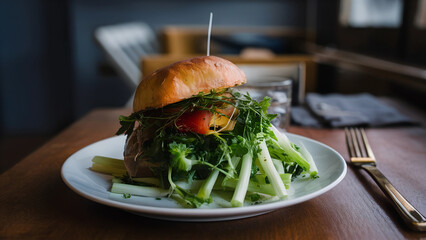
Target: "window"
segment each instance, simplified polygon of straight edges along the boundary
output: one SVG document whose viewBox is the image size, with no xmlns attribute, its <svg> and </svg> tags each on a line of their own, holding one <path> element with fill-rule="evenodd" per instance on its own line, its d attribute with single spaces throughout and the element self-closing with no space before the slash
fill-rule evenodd
<svg viewBox="0 0 426 240">
<path fill-rule="evenodd" d="M 403 0 L 341 0 L 340 5 L 340 14 L 339 19 L 340 25 L 350 27 L 364 28 L 369 27 L 392 28 L 397 28 L 401 25 L 402 19 Z M 426 6 L 426 0 L 421 2 L 425 2 Z M 426 21 L 424 18 L 423 21 Z"/>
</svg>

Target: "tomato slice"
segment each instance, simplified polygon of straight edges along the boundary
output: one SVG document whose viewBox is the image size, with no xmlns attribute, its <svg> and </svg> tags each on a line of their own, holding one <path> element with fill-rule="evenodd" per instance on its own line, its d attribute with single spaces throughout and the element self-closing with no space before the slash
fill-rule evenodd
<svg viewBox="0 0 426 240">
<path fill-rule="evenodd" d="M 184 132 L 190 132 L 190 131 L 201 134 L 207 134 L 209 131 L 210 123 L 212 116 L 211 112 L 206 110 L 193 110 L 195 111 L 190 111 L 186 112 L 179 117 L 176 121 L 176 124 L 179 131 Z"/>
</svg>

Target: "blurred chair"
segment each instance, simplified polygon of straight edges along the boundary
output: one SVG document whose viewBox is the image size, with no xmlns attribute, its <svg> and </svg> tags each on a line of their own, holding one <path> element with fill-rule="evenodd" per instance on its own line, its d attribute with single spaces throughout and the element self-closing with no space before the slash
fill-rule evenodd
<svg viewBox="0 0 426 240">
<path fill-rule="evenodd" d="M 94 35 L 96 40 L 104 51 L 113 67 L 132 89 L 136 89 L 141 79 L 141 60 L 143 56 L 159 53 L 159 44 L 155 33 L 147 24 L 140 22 L 133 22 L 131 23 L 126 23 L 100 27 L 96 29 Z"/>
<path fill-rule="evenodd" d="M 116 70 L 132 89 L 136 89 L 142 77 L 160 68 L 175 62 L 204 54 L 206 28 L 182 27 L 166 27 L 162 32 L 166 54 L 159 54 L 159 43 L 155 33 L 146 23 L 134 22 L 100 27 L 95 32 L 95 38 Z M 272 52 L 265 52 L 265 49 L 250 49 L 250 51 L 241 51 L 240 54 L 230 55 L 221 55 L 218 47 L 216 51 L 213 45 L 211 53 L 227 59 L 245 69 L 248 74 L 256 72 L 266 72 L 272 75 L 293 79 L 293 103 L 297 104 L 303 102 L 305 91 L 314 91 L 316 87 L 316 65 L 312 57 L 308 55 L 290 55 L 286 54 L 276 55 Z M 295 41 L 304 37 L 303 32 L 292 29 L 263 28 L 257 29 L 223 28 L 214 28 L 214 34 L 220 37 L 225 37 L 238 31 L 259 33 L 268 36 L 284 36 Z"/>
</svg>

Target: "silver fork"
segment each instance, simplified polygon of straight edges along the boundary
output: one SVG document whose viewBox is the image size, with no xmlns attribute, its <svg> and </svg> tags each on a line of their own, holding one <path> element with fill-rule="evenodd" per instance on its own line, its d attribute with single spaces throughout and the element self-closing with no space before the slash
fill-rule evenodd
<svg viewBox="0 0 426 240">
<path fill-rule="evenodd" d="M 352 128 L 345 128 L 346 141 L 350 157 L 351 163 L 366 170 L 379 186 L 382 190 L 391 200 L 398 213 L 410 228 L 417 231 L 426 231 L 426 218 L 409 203 L 395 188 L 389 181 L 376 167 L 376 160 L 366 136 L 364 129 Z"/>
</svg>

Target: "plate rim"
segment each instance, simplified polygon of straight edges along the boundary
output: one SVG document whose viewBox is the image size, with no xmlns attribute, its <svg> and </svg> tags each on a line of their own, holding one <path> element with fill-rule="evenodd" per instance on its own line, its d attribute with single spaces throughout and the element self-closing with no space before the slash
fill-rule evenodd
<svg viewBox="0 0 426 240">
<path fill-rule="evenodd" d="M 327 192 L 333 188 L 343 180 L 347 172 L 347 164 L 343 157 L 335 150 L 329 146 L 316 140 L 296 134 L 286 132 L 285 134 L 290 138 L 297 138 L 312 142 L 330 150 L 337 156 L 339 161 L 342 165 L 343 169 L 335 180 L 326 186 L 308 194 L 294 199 L 286 200 L 280 200 L 263 204 L 253 205 L 234 208 L 179 208 L 152 206 L 140 205 L 112 200 L 107 198 L 99 197 L 81 190 L 71 184 L 66 175 L 67 168 L 78 155 L 97 144 L 117 138 L 125 138 L 121 135 L 107 138 L 92 143 L 78 150 L 66 159 L 61 168 L 61 178 L 68 187 L 76 193 L 81 196 L 92 201 L 108 206 L 113 207 L 151 217 L 157 216 L 161 218 L 179 218 L 183 219 L 188 218 L 198 218 L 202 219 L 211 218 L 222 218 L 233 217 L 238 218 L 238 216 L 259 214 L 274 211 L 278 209 L 291 206 L 310 200 Z"/>
</svg>

